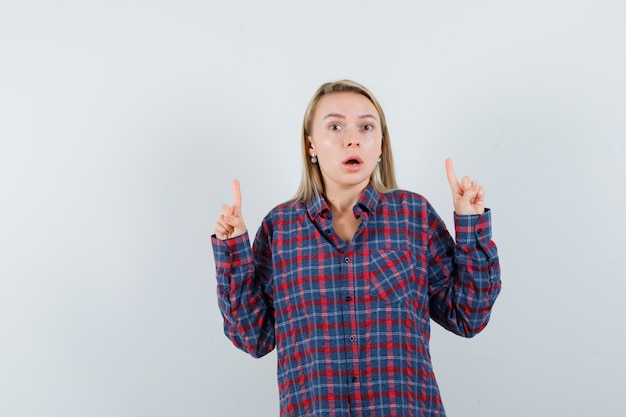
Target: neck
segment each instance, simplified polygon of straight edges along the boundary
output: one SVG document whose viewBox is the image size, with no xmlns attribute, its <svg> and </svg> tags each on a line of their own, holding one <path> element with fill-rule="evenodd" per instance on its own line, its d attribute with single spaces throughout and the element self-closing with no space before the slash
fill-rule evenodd
<svg viewBox="0 0 626 417">
<path fill-rule="evenodd" d="M 333 213 L 337 214 L 346 213 L 352 213 L 353 208 L 360 198 L 367 184 L 363 187 L 356 187 L 348 189 L 343 189 L 327 190 L 326 195 L 326 199 L 329 206 Z"/>
</svg>

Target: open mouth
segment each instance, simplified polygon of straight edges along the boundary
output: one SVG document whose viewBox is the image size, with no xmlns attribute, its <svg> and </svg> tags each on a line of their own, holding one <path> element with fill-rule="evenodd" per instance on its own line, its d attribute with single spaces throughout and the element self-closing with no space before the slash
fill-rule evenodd
<svg viewBox="0 0 626 417">
<path fill-rule="evenodd" d="M 353 166 L 357 166 L 361 164 L 363 162 L 361 158 L 357 156 L 350 156 L 344 160 L 343 163 L 345 165 Z"/>
</svg>

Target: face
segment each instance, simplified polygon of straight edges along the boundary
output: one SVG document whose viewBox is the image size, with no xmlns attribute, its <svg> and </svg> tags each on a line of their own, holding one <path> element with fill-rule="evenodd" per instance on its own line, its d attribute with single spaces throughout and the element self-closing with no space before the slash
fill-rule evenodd
<svg viewBox="0 0 626 417">
<path fill-rule="evenodd" d="M 382 130 L 379 115 L 375 107 L 366 96 L 356 93 L 344 92 L 325 95 L 319 101 L 315 110 L 311 128 L 311 134 L 308 138 L 310 155 L 317 157 L 326 190 L 342 190 L 357 187 L 364 188 L 368 183 L 382 153 Z"/>
</svg>

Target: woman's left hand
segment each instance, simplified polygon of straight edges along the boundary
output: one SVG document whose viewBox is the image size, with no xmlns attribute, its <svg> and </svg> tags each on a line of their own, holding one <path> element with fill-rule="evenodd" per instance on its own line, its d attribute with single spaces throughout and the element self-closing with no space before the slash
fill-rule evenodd
<svg viewBox="0 0 626 417">
<path fill-rule="evenodd" d="M 448 181 L 452 192 L 454 208 L 456 214 L 463 215 L 484 214 L 484 198 L 485 192 L 484 187 L 465 175 L 459 183 L 454 170 L 452 161 L 449 157 L 445 162 Z"/>
</svg>

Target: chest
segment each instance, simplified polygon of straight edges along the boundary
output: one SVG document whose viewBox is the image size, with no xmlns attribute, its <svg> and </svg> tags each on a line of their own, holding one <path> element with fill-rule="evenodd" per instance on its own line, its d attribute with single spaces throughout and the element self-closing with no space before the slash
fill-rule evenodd
<svg viewBox="0 0 626 417">
<path fill-rule="evenodd" d="M 342 241 L 347 244 L 352 241 L 357 231 L 362 219 L 356 219 L 352 213 L 349 213 L 344 215 L 335 215 L 333 222 L 333 227 L 335 232 Z"/>
<path fill-rule="evenodd" d="M 367 309 L 378 302 L 396 306 L 411 303 L 427 304 L 428 278 L 427 239 L 420 233 L 409 232 L 408 228 L 391 230 L 389 222 L 378 223 L 372 220 L 363 224 L 357 224 L 348 244 L 335 228 L 335 222 L 318 227 L 311 223 L 301 223 L 297 233 L 284 236 L 300 236 L 299 240 L 277 238 L 273 243 L 273 300 L 278 319 L 285 312 L 291 317 L 325 315 L 337 308 Z"/>
</svg>

